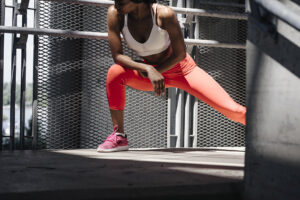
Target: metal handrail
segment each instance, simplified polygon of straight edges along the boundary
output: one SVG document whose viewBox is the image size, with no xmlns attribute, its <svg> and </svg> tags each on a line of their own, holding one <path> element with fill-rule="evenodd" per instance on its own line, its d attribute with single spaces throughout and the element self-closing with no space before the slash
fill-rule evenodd
<svg viewBox="0 0 300 200">
<path fill-rule="evenodd" d="M 58 36 L 62 37 L 83 38 L 92 39 L 103 40 L 107 40 L 108 38 L 108 33 L 95 32 L 85 31 L 59 30 L 61 29 L 46 29 L 30 28 L 20 27 L 4 26 L 0 26 L 0 32 L 7 33 L 19 33 L 24 34 L 43 35 Z M 184 40 L 187 45 L 195 45 L 212 47 L 229 48 L 244 49 L 246 48 L 244 44 L 237 44 L 221 43 L 217 41 L 213 40 L 208 40 L 190 39 L 186 39 Z"/>
<path fill-rule="evenodd" d="M 219 18 L 234 19 L 241 20 L 245 20 L 249 19 L 247 14 L 236 13 L 230 12 L 216 11 L 200 9 L 188 8 L 171 7 L 176 13 L 181 14 L 188 14 L 198 16 L 212 17 Z M 62 2 L 77 4 L 93 6 L 107 7 L 114 4 L 114 2 L 113 1 L 103 0 L 42 0 L 45 1 L 57 2 L 64 3 Z"/>
<path fill-rule="evenodd" d="M 85 31 L 74 31 L 70 30 L 52 29 L 48 29 L 30 28 L 24 27 L 6 26 L 0 26 L 0 32 L 7 33 L 18 33 L 23 34 L 42 35 L 56 36 L 78 38 L 97 39 L 106 39 L 108 38 L 108 34 L 106 33 L 95 32 Z"/>
<path fill-rule="evenodd" d="M 176 13 L 183 14 L 189 14 L 197 16 L 213 17 L 218 18 L 234 19 L 239 20 L 246 20 L 248 19 L 248 15 L 246 14 L 237 13 L 220 11 L 216 11 L 200 9 L 185 8 L 171 7 Z"/>
<path fill-rule="evenodd" d="M 245 5 L 243 4 L 238 3 L 224 2 L 226 1 L 222 2 L 213 2 L 206 0 L 199 0 L 196 2 L 200 2 L 198 3 L 203 4 L 211 6 L 222 6 L 226 7 L 241 8 L 245 8 Z"/>
<path fill-rule="evenodd" d="M 241 44 L 225 43 L 221 43 L 215 40 L 209 40 L 191 39 L 184 39 L 186 45 L 195 45 L 199 46 L 214 47 L 223 48 L 240 49 L 246 49 L 246 45 L 245 44 Z"/>
<path fill-rule="evenodd" d="M 278 1 L 262 0 L 253 0 L 271 13 L 278 17 L 280 19 L 284 21 L 299 31 L 300 29 L 300 16 L 298 13 L 294 12 L 290 9 L 288 9 L 285 5 Z"/>
<path fill-rule="evenodd" d="M 33 132 L 33 136 L 24 136 L 24 104 L 25 100 L 21 98 L 21 109 L 20 120 L 21 124 L 20 137 L 20 145 L 24 148 L 24 138 L 33 138 L 33 147 L 37 148 L 38 141 L 37 126 L 37 87 L 38 79 L 37 81 L 38 43 L 38 35 L 44 35 L 60 37 L 93 39 L 102 40 L 108 40 L 108 33 L 81 31 L 54 29 L 50 29 L 30 28 L 24 27 L 24 19 L 22 27 L 17 27 L 15 23 L 12 24 L 15 26 L 0 26 L 0 42 L 3 46 L 4 38 L 4 33 L 13 33 L 15 38 L 13 42 L 14 47 L 13 47 L 15 53 L 17 48 L 20 48 L 20 39 L 16 37 L 17 33 L 27 38 L 28 34 L 34 35 L 34 68 L 33 77 L 34 81 L 33 88 L 33 119 L 32 124 Z M 26 15 L 25 9 L 38 10 L 37 1 L 42 1 L 68 3 L 92 6 L 98 6 L 107 7 L 114 4 L 114 1 L 102 0 L 36 0 L 34 8 L 28 8 L 29 0 L 22 0 L 20 4 L 15 4 L 11 6 L 3 4 L 2 10 L 6 7 L 14 8 L 15 11 L 13 15 L 14 19 L 18 14 Z M 242 14 L 238 13 L 217 11 L 189 8 L 171 7 L 177 14 L 185 14 L 189 16 L 200 16 L 221 18 L 243 20 L 247 20 L 247 14 Z M 12 134 L 9 136 L 1 136 L 0 141 L 2 144 L 2 138 L 8 137 L 11 139 L 10 146 L 11 151 L 15 148 L 15 126 L 14 128 L 15 120 L 15 108 L 15 104 L 16 64 L 15 57 L 11 60 L 14 66 L 12 76 L 11 89 L 11 125 L 10 129 Z M 233 44 L 223 43 L 213 40 L 185 39 L 185 44 L 191 46 L 197 45 L 198 46 L 228 48 L 245 49 L 245 44 Z M 21 97 L 25 92 L 24 84 L 26 81 L 26 74 L 22 73 L 21 79 L 23 86 L 21 86 L 22 90 Z M 0 77 L 3 77 L 3 67 L 0 67 Z M 22 70 L 26 72 L 26 64 L 22 65 Z M 26 43 L 23 42 L 22 44 L 26 47 Z M 22 58 L 27 56 L 25 55 L 22 54 Z M 4 88 L 3 87 L 0 83 L 0 88 Z M 40 14 L 35 12 L 37 16 Z M 23 45 L 22 49 L 26 49 Z M 3 52 L 0 53 L 3 57 Z M 0 144 L 0 151 L 2 146 Z M 0 20 L 4 20 L 4 16 L 3 18 Z M 0 65 L 3 65 L 3 61 Z M 38 25 L 37 21 L 35 24 Z M 36 21 L 38 17 L 35 18 Z"/>
</svg>

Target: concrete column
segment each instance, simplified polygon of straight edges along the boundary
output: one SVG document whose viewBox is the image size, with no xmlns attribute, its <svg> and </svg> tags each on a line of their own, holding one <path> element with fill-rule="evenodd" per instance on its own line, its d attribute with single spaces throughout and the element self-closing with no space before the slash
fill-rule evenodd
<svg viewBox="0 0 300 200">
<path fill-rule="evenodd" d="M 39 36 L 39 61 L 38 84 L 38 120 L 40 148 L 54 149 L 61 148 L 78 148 L 80 143 L 80 130 L 81 88 L 81 78 L 82 74 L 81 57 L 82 41 L 79 39 L 74 39 L 54 37 Z M 68 4 L 62 4 L 54 2 L 40 2 L 39 9 L 39 28 L 68 29 L 75 30 L 80 26 L 82 13 L 80 7 Z"/>
<path fill-rule="evenodd" d="M 277 37 L 271 38 L 272 34 L 263 31 L 258 25 L 262 25 L 261 21 L 255 19 L 252 12 L 249 18 L 248 25 L 247 56 L 247 110 L 246 150 L 245 173 L 245 200 L 270 199 L 275 200 L 279 199 L 292 200 L 300 199 L 300 112 L 300 33 L 285 23 L 272 16 L 267 22 L 273 24 L 278 34 Z M 290 1 L 280 1 L 296 13 L 300 13 L 300 6 Z"/>
</svg>

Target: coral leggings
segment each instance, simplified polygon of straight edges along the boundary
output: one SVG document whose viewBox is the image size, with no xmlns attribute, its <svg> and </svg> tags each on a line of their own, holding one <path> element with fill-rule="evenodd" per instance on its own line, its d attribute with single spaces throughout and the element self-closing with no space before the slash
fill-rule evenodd
<svg viewBox="0 0 300 200">
<path fill-rule="evenodd" d="M 197 67 L 193 59 L 187 54 L 186 58 L 178 63 L 169 70 L 163 73 L 162 74 L 165 80 L 165 87 L 175 87 L 183 90 L 198 98 L 218 111 L 230 119 L 245 125 L 246 123 L 246 108 L 243 106 L 235 102 L 228 94 L 212 77 L 199 67 Z M 115 110 L 124 110 L 126 99 L 126 85 L 138 90 L 149 91 L 153 91 L 153 86 L 150 80 L 139 75 L 138 71 L 129 69 L 117 64 L 113 64 L 109 69 L 107 75 L 107 80 L 106 84 L 107 96 L 110 109 Z"/>
</svg>

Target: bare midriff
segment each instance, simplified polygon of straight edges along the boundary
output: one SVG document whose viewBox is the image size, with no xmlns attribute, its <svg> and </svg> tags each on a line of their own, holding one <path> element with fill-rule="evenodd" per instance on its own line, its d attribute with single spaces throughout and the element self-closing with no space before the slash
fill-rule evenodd
<svg viewBox="0 0 300 200">
<path fill-rule="evenodd" d="M 171 56 L 173 51 L 171 46 L 170 45 L 167 49 L 160 53 L 148 56 L 142 57 L 146 62 L 147 64 L 154 65 L 159 65 L 164 62 Z"/>
</svg>

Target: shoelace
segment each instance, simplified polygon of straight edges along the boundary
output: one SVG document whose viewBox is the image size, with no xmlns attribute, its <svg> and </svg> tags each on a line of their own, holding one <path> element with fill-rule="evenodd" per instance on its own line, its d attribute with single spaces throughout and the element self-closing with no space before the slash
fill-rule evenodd
<svg viewBox="0 0 300 200">
<path fill-rule="evenodd" d="M 113 133 L 104 141 L 108 141 L 113 143 L 117 143 L 117 137 L 116 133 L 118 130 L 118 126 L 116 125 L 115 124 L 114 129 Z"/>
</svg>

